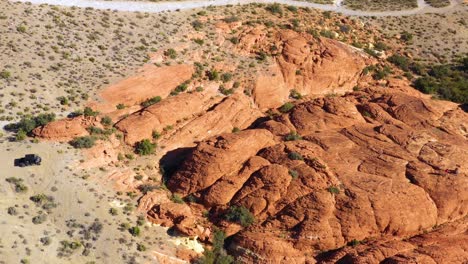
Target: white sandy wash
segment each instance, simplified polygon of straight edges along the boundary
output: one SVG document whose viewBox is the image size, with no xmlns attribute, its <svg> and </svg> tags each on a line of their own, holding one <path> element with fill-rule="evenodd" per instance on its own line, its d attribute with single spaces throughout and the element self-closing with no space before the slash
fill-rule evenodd
<svg viewBox="0 0 468 264">
<path fill-rule="evenodd" d="M 120 11 L 157 13 L 159 12 L 199 8 L 211 6 L 238 5 L 253 3 L 277 3 L 297 6 L 298 7 L 307 7 L 314 8 L 326 11 L 335 11 L 346 15 L 361 16 L 405 16 L 426 13 L 444 13 L 450 11 L 459 5 L 463 3 L 463 0 L 450 0 L 450 5 L 442 8 L 435 8 L 430 6 L 423 0 L 417 0 L 418 6 L 413 9 L 393 11 L 370 11 L 352 10 L 343 5 L 343 0 L 334 0 L 333 4 L 318 4 L 304 1 L 284 0 L 209 0 L 166 2 L 143 2 L 121 1 L 85 0 L 9 0 L 15 2 L 29 2 L 33 4 L 45 4 L 66 6 L 89 7 L 99 9 L 108 9 Z"/>
</svg>

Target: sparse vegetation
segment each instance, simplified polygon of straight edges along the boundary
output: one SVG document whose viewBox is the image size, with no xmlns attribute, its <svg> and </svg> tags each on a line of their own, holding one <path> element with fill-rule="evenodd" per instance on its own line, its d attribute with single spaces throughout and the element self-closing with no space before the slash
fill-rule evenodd
<svg viewBox="0 0 468 264">
<path fill-rule="evenodd" d="M 284 104 L 279 108 L 279 111 L 283 113 L 287 113 L 291 111 L 294 107 L 294 104 L 290 102 L 288 102 Z"/>
<path fill-rule="evenodd" d="M 288 158 L 292 160 L 302 160 L 304 159 L 300 153 L 296 152 L 291 152 L 288 154 Z"/>
<path fill-rule="evenodd" d="M 96 141 L 96 138 L 92 136 L 83 136 L 74 139 L 69 142 L 69 144 L 76 148 L 80 149 L 83 148 L 90 148 L 94 146 Z"/>
<path fill-rule="evenodd" d="M 147 100 L 142 103 L 141 104 L 142 107 L 147 107 L 157 103 L 161 101 L 162 98 L 159 96 L 155 96 L 157 97 L 153 97 Z"/>
<path fill-rule="evenodd" d="M 246 208 L 243 206 L 231 206 L 225 214 L 224 217 L 226 220 L 238 223 L 239 224 L 244 227 L 247 227 L 254 223 L 255 219 L 251 212 Z"/>
<path fill-rule="evenodd" d="M 220 230 L 215 230 L 213 234 L 213 246 L 211 250 L 206 249 L 204 252 L 202 257 L 195 262 L 198 264 L 229 264 L 234 263 L 234 258 L 226 253 L 224 248 L 225 238 L 226 238 L 225 233 Z"/>
<path fill-rule="evenodd" d="M 140 155 L 150 155 L 154 153 L 156 148 L 156 144 L 151 142 L 149 139 L 144 139 L 136 144 L 135 148 L 135 152 Z"/>
<path fill-rule="evenodd" d="M 301 140 L 302 138 L 296 131 L 292 131 L 287 135 L 286 135 L 285 139 L 286 141 L 290 141 Z"/>
</svg>

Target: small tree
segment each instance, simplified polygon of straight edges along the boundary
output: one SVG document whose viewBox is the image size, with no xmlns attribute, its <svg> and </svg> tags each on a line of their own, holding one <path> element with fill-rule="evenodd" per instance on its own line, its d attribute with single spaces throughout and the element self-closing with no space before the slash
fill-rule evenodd
<svg viewBox="0 0 468 264">
<path fill-rule="evenodd" d="M 152 143 L 149 139 L 144 139 L 136 144 L 135 151 L 137 154 L 142 155 L 149 155 L 154 153 L 155 152 L 156 144 Z"/>
</svg>

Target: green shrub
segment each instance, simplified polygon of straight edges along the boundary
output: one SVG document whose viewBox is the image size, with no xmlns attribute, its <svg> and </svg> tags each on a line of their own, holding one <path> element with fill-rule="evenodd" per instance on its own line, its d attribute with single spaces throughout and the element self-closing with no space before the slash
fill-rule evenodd
<svg viewBox="0 0 468 264">
<path fill-rule="evenodd" d="M 19 26 L 16 28 L 18 32 L 22 33 L 26 33 L 26 27 L 22 25 L 20 26 Z"/>
<path fill-rule="evenodd" d="M 130 230 L 128 230 L 131 235 L 135 237 L 140 235 L 141 231 L 139 227 L 138 226 L 134 226 L 130 228 L 128 229 Z"/>
<path fill-rule="evenodd" d="M 20 129 L 16 134 L 15 136 L 15 140 L 17 141 L 21 141 L 25 139 L 26 139 L 27 135 L 27 134 L 24 130 Z"/>
<path fill-rule="evenodd" d="M 396 54 L 393 55 L 387 58 L 387 60 L 398 67 L 399 68 L 404 71 L 409 71 L 410 62 L 408 58 L 407 57 Z"/>
<path fill-rule="evenodd" d="M 224 85 L 221 85 L 219 88 L 219 90 L 222 94 L 227 96 L 232 94 L 234 93 L 234 89 L 233 88 L 229 89 L 225 88 Z"/>
<path fill-rule="evenodd" d="M 3 69 L 0 73 L 0 78 L 7 80 L 8 79 L 11 77 L 11 72 L 4 70 Z"/>
<path fill-rule="evenodd" d="M 228 210 L 224 216 L 225 219 L 229 221 L 238 223 L 239 224 L 244 227 L 247 227 L 251 225 L 255 220 L 254 216 L 252 214 L 248 209 L 243 206 L 231 206 Z"/>
<path fill-rule="evenodd" d="M 230 73 L 223 73 L 221 76 L 221 80 L 224 82 L 229 82 L 232 78 L 233 75 Z"/>
<path fill-rule="evenodd" d="M 389 49 L 389 48 L 385 43 L 381 42 L 377 42 L 376 44 L 375 42 L 374 48 L 379 51 L 384 51 Z"/>
<path fill-rule="evenodd" d="M 101 124 L 105 126 L 109 126 L 112 125 L 112 119 L 108 116 L 104 116 L 101 120 Z"/>
<path fill-rule="evenodd" d="M 14 185 L 15 189 L 15 192 L 20 193 L 26 192 L 28 190 L 27 186 L 23 184 L 23 179 L 20 178 L 10 177 L 6 179 L 7 182 Z"/>
<path fill-rule="evenodd" d="M 121 103 L 120 103 L 115 107 L 119 110 L 120 110 L 125 108 L 125 105 Z"/>
<path fill-rule="evenodd" d="M 239 17 L 235 16 L 229 16 L 231 17 L 227 17 L 222 20 L 227 23 L 231 23 L 236 22 L 240 20 Z"/>
<path fill-rule="evenodd" d="M 76 148 L 80 149 L 83 148 L 90 148 L 94 146 L 96 140 L 95 137 L 91 136 L 81 136 L 83 137 L 78 137 L 70 141 L 69 144 Z"/>
<path fill-rule="evenodd" d="M 193 28 L 198 31 L 202 29 L 204 25 L 200 20 L 196 20 L 191 23 Z"/>
<path fill-rule="evenodd" d="M 93 116 L 97 116 L 99 113 L 98 111 L 94 111 L 89 107 L 85 107 L 84 111 L 83 112 L 84 116 L 87 117 Z"/>
<path fill-rule="evenodd" d="M 408 43 L 412 41 L 413 39 L 413 35 L 410 33 L 406 31 L 404 31 L 399 35 L 401 35 L 401 39 L 406 42 Z"/>
<path fill-rule="evenodd" d="M 173 194 L 170 199 L 171 199 L 172 202 L 176 203 L 181 204 L 185 203 L 183 199 L 179 196 L 177 194 Z"/>
<path fill-rule="evenodd" d="M 226 236 L 224 232 L 216 229 L 213 234 L 213 244 L 212 249 L 205 249 L 202 257 L 194 263 L 201 264 L 229 264 L 234 263 L 234 258 L 226 253 L 224 249 L 225 240 Z"/>
<path fill-rule="evenodd" d="M 418 78 L 413 82 L 413 86 L 420 91 L 427 94 L 432 94 L 441 99 L 449 100 L 458 103 L 466 105 L 468 104 L 468 72 L 466 66 L 467 57 L 451 64 L 442 65 L 438 65 L 427 67 L 427 74 Z"/>
<path fill-rule="evenodd" d="M 140 155 L 149 155 L 154 153 L 155 152 L 156 144 L 152 143 L 149 139 L 144 139 L 136 144 L 135 148 L 135 152 Z"/>
<path fill-rule="evenodd" d="M 297 100 L 302 99 L 302 95 L 296 90 L 294 89 L 290 91 L 290 93 L 289 97 Z"/>
<path fill-rule="evenodd" d="M 232 37 L 229 39 L 232 44 L 238 44 L 239 43 L 239 39 L 236 37 Z"/>
<path fill-rule="evenodd" d="M 164 55 L 172 59 L 175 59 L 177 56 L 177 52 L 173 49 L 171 48 L 169 49 L 165 51 L 164 50 Z"/>
<path fill-rule="evenodd" d="M 288 102 L 284 104 L 279 108 L 279 111 L 283 113 L 287 113 L 291 111 L 294 107 L 294 104 L 290 102 Z"/>
<path fill-rule="evenodd" d="M 332 31 L 328 30 L 321 30 L 320 33 L 320 35 L 326 38 L 334 39 L 335 38 L 335 34 Z"/>
<path fill-rule="evenodd" d="M 137 246 L 137 250 L 141 252 L 146 251 L 146 246 L 142 244 L 138 243 Z"/>
<path fill-rule="evenodd" d="M 326 189 L 332 194 L 339 194 L 340 192 L 339 188 L 335 186 L 331 186 Z"/>
<path fill-rule="evenodd" d="M 36 116 L 30 116 L 24 117 L 17 123 L 10 124 L 5 127 L 6 130 L 13 131 L 22 131 L 27 134 L 28 134 L 35 128 L 41 126 L 43 126 L 55 120 L 55 114 L 53 113 L 43 113 L 45 114 L 40 114 Z"/>
<path fill-rule="evenodd" d="M 142 103 L 141 104 L 142 107 L 148 107 L 161 101 L 163 99 L 159 96 L 154 96 L 156 97 L 153 97 L 147 100 Z"/>
<path fill-rule="evenodd" d="M 303 160 L 303 158 L 301 154 L 297 152 L 291 152 L 288 154 L 288 158 L 292 160 Z"/>
<path fill-rule="evenodd" d="M 292 131 L 287 135 L 286 135 L 285 139 L 286 141 L 290 141 L 301 140 L 302 138 L 297 132 L 293 131 Z"/>
<path fill-rule="evenodd" d="M 47 215 L 45 214 L 40 214 L 32 218 L 32 222 L 37 225 L 37 224 L 41 224 L 44 223 L 47 219 Z"/>
<path fill-rule="evenodd" d="M 273 3 L 275 4 L 271 4 L 266 7 L 266 10 L 272 13 L 273 14 L 282 14 L 283 12 L 281 5 L 277 3 Z"/>
<path fill-rule="evenodd" d="M 289 173 L 290 175 L 293 179 L 297 179 L 299 177 L 299 173 L 295 170 L 289 170 Z"/>
<path fill-rule="evenodd" d="M 158 131 L 154 130 L 153 132 L 152 130 L 152 138 L 156 140 L 160 138 L 161 136 L 161 135 Z"/>
<path fill-rule="evenodd" d="M 213 69 L 212 70 L 207 72 L 207 76 L 210 81 L 215 81 L 219 80 L 219 72 L 217 70 Z"/>
</svg>

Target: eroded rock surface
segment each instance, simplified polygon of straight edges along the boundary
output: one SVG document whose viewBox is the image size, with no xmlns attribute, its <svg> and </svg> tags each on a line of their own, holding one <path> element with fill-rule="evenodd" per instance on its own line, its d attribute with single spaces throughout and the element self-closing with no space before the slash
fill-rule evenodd
<svg viewBox="0 0 468 264">
<path fill-rule="evenodd" d="M 377 89 L 347 94 L 342 97 L 329 97 L 313 99 L 299 104 L 290 112 L 258 125 L 261 129 L 248 129 L 238 133 L 221 135 L 200 143 L 172 176 L 168 185 L 171 190 L 183 196 L 193 195 L 200 198 L 199 203 L 214 214 L 213 221 L 220 221 L 227 207 L 234 205 L 246 207 L 256 218 L 255 224 L 236 233 L 229 249 L 242 260 L 250 263 L 299 263 L 321 261 L 326 263 L 351 259 L 353 263 L 364 261 L 398 263 L 408 261 L 439 263 L 442 255 L 431 250 L 445 250 L 449 242 L 466 240 L 466 219 L 468 212 L 468 186 L 467 182 L 468 146 L 465 126 L 458 123 L 460 119 L 468 120 L 468 115 L 455 105 L 449 103 L 442 108 L 438 102 L 397 92 L 383 94 Z M 390 242 L 363 247 L 362 251 L 347 251 L 338 257 L 328 258 L 318 256 L 319 252 L 335 249 L 357 241 L 365 241 L 370 239 Z M 449 231 L 435 231 L 429 235 L 419 235 L 447 223 L 454 223 L 456 233 L 449 238 L 440 238 Z M 463 257 L 463 245 L 448 256 L 458 264 Z M 288 130 L 298 132 L 303 138 L 291 141 L 284 140 Z M 413 236 L 423 242 L 408 242 L 401 239 Z M 422 243 L 421 248 L 415 249 L 415 243 Z M 448 116 L 455 117 L 453 122 L 449 121 Z"/>
</svg>

